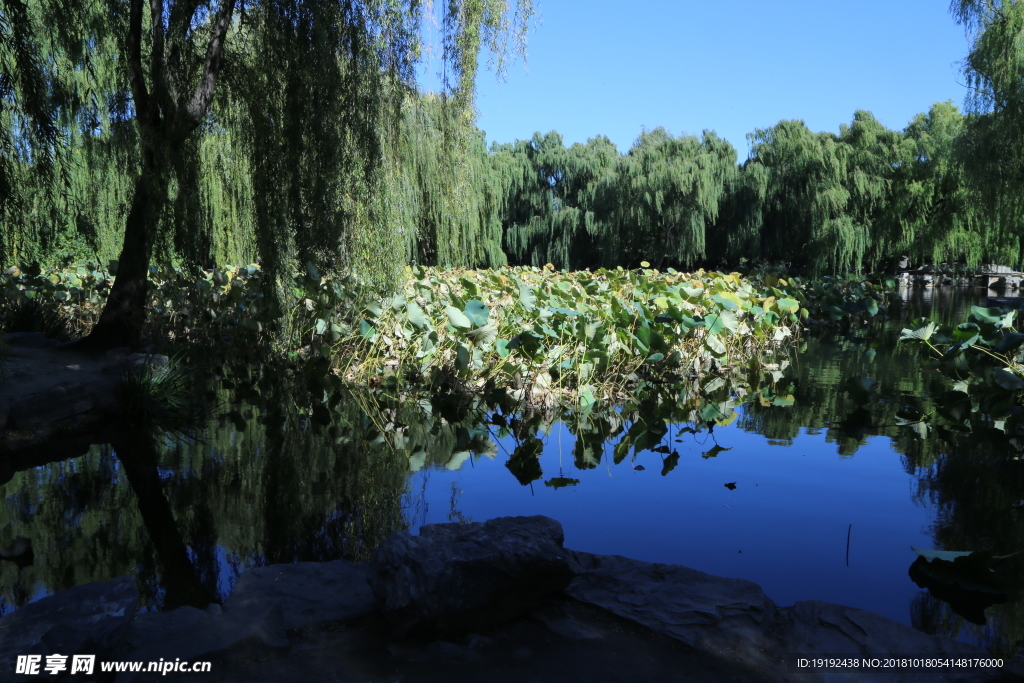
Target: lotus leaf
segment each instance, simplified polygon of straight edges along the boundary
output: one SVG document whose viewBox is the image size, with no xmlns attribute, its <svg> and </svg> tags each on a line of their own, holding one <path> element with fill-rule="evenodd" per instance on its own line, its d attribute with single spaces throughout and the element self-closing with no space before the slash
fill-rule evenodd
<svg viewBox="0 0 1024 683">
<path fill-rule="evenodd" d="M 527 311 L 532 310 L 536 307 L 537 301 L 537 296 L 535 291 L 526 285 L 520 285 L 519 290 L 519 302 Z"/>
<path fill-rule="evenodd" d="M 470 319 L 461 311 L 453 306 L 447 306 L 445 309 L 446 314 L 451 324 L 454 328 L 466 330 L 471 329 L 473 325 Z"/>
<path fill-rule="evenodd" d="M 996 368 L 992 370 L 991 377 L 994 383 L 999 386 L 1010 391 L 1019 391 L 1024 389 L 1024 378 L 1016 374 L 1005 368 Z"/>
<path fill-rule="evenodd" d="M 901 333 L 900 341 L 928 341 L 931 337 L 936 328 L 935 322 L 919 319 L 912 322 L 912 327 L 903 329 Z"/>
<path fill-rule="evenodd" d="M 408 302 L 406 305 L 406 319 L 417 329 L 422 330 L 429 327 L 429 321 L 423 309 L 416 302 Z"/>
<path fill-rule="evenodd" d="M 464 311 L 465 317 L 475 325 L 479 327 L 486 325 L 490 314 L 490 309 L 482 301 L 476 300 L 472 300 L 466 303 Z M 456 327 L 460 326 L 452 322 Z"/>
<path fill-rule="evenodd" d="M 465 335 L 477 345 L 484 345 L 492 343 L 498 336 L 499 330 L 496 324 L 492 321 L 481 327 L 466 332 Z"/>
<path fill-rule="evenodd" d="M 717 356 L 723 356 L 726 352 L 726 347 L 717 334 L 708 334 L 704 340 L 705 345 Z"/>
</svg>

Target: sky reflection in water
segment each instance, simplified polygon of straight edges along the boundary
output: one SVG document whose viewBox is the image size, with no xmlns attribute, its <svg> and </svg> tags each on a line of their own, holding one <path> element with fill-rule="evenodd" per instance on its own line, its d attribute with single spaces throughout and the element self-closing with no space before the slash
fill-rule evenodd
<svg viewBox="0 0 1024 683">
<path fill-rule="evenodd" d="M 579 479 L 580 485 L 555 489 L 540 482 L 520 487 L 503 464 L 504 452 L 493 460 L 477 457 L 457 470 L 431 469 L 415 473 L 410 485 L 411 526 L 452 520 L 452 483 L 458 489 L 455 512 L 479 522 L 495 516 L 543 514 L 557 519 L 564 525 L 567 547 L 593 553 L 622 555 L 647 561 L 680 564 L 716 575 L 748 579 L 759 583 L 776 603 L 784 606 L 800 600 L 820 600 L 858 606 L 910 624 L 909 600 L 921 590 L 908 578 L 907 569 L 916 557 L 909 547 L 933 547 L 928 531 L 935 512 L 914 501 L 915 484 L 885 437 L 872 437 L 851 457 L 840 457 L 835 444 L 826 443 L 824 433 L 809 434 L 803 429 L 792 446 L 770 445 L 765 437 L 732 426 L 715 429 L 715 441 L 728 450 L 706 460 L 700 456 L 714 443 L 708 434 L 682 435 L 679 465 L 663 477 L 658 453 L 643 452 L 635 462 L 646 469 L 636 472 L 628 459 L 615 466 L 607 456 L 599 469 L 580 471 L 572 465 L 573 436 L 560 425 L 547 438 L 541 461 L 546 480 L 559 475 Z M 846 567 L 846 541 L 850 529 L 850 565 Z M 509 438 L 501 444 L 510 453 L 515 444 Z M 735 491 L 724 485 L 735 481 Z"/>
</svg>

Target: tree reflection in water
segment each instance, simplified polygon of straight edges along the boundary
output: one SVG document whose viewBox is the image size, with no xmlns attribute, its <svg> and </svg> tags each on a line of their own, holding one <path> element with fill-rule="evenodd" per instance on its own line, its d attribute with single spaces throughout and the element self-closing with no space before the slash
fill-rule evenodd
<svg viewBox="0 0 1024 683">
<path fill-rule="evenodd" d="M 150 607 L 201 606 L 224 598 L 241 570 L 268 563 L 345 559 L 364 560 L 383 537 L 409 523 L 409 470 L 457 466 L 481 455 L 503 457 L 496 439 L 513 444 L 507 453 L 508 479 L 531 485 L 545 477 L 538 462 L 540 438 L 560 420 L 575 440 L 572 450 L 576 473 L 647 450 L 662 455 L 661 475 L 672 476 L 679 459 L 676 436 L 734 426 L 781 444 L 792 443 L 801 432 L 823 432 L 843 457 L 853 457 L 869 437 L 886 436 L 916 483 L 916 502 L 934 510 L 934 547 L 952 550 L 988 550 L 999 556 L 1024 549 L 1024 477 L 1020 444 L 986 424 L 977 423 L 969 434 L 922 427 L 906 416 L 933 414 L 950 388 L 948 381 L 922 364 L 917 349 L 896 344 L 903 321 L 929 311 L 943 322 L 962 319 L 974 298 L 938 300 L 918 301 L 865 328 L 807 335 L 787 368 L 736 376 L 727 383 L 710 374 L 677 384 L 648 386 L 624 406 L 593 405 L 573 412 L 519 410 L 500 389 L 479 400 L 440 391 L 389 399 L 384 393 L 351 393 L 332 382 L 289 377 L 275 368 L 219 367 L 208 385 L 220 401 L 217 414 L 179 435 L 143 429 L 122 434 L 76 458 L 21 471 L 0 488 L 0 548 L 21 536 L 32 540 L 36 561 L 24 567 L 0 560 L 0 608 L 11 610 L 45 593 L 126 573 L 138 573 Z M 919 593 L 911 607 L 917 629 L 980 641 L 1003 655 L 1013 651 L 1024 635 L 1024 603 L 1013 585 L 1007 602 L 987 608 L 985 626 L 971 624 L 927 591 Z M 549 488 L 587 486 L 571 471 L 547 474 Z M 1024 552 L 999 569 L 1009 576 L 1024 576 Z M 725 448 L 711 446 L 705 457 L 718 456 Z"/>
</svg>

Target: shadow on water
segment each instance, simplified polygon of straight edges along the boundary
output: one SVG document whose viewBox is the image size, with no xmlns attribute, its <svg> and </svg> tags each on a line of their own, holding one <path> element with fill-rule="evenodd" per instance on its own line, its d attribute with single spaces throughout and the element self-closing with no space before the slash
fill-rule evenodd
<svg viewBox="0 0 1024 683">
<path fill-rule="evenodd" d="M 387 413 L 367 412 L 363 398 L 321 388 L 317 406 L 331 406 L 331 426 L 314 422 L 310 387 L 269 368 L 237 368 L 210 383 L 221 408 L 216 415 L 182 433 L 142 429 L 119 430 L 107 444 L 92 446 L 84 455 L 16 472 L 0 491 L 0 548 L 12 546 L 17 538 L 30 539 L 35 561 L 22 567 L 0 560 L 0 613 L 56 591 L 125 574 L 137 574 L 147 607 L 168 609 L 181 605 L 199 606 L 224 600 L 241 570 L 270 563 L 343 559 L 365 560 L 376 543 L 395 529 L 404 528 L 402 501 L 407 485 L 408 460 L 397 458 L 380 436 L 389 426 L 373 424 Z"/>
<path fill-rule="evenodd" d="M 411 472 L 469 472 L 491 458 L 503 463 L 503 487 L 532 487 L 568 495 L 590 486 L 587 471 L 620 465 L 659 478 L 678 477 L 694 447 L 704 463 L 723 459 L 732 446 L 721 436 L 742 432 L 764 436 L 768 444 L 787 447 L 819 433 L 841 458 L 852 458 L 874 438 L 884 437 L 899 456 L 916 505 L 931 510 L 933 547 L 948 550 L 982 550 L 998 556 L 1024 550 L 1024 476 L 1018 456 L 1024 445 L 985 423 L 963 433 L 930 426 L 916 417 L 940 412 L 950 382 L 923 363 L 918 349 L 897 343 L 902 325 L 921 314 L 941 322 L 959 322 L 984 298 L 968 290 L 908 291 L 905 302 L 866 327 L 808 334 L 786 360 L 757 372 L 740 371 L 730 378 L 698 374 L 680 383 L 642 385 L 626 405 L 589 404 L 571 412 L 521 410 L 501 389 L 481 398 L 439 393 L 397 397 L 381 392 L 352 393 L 329 381 L 292 376 L 276 368 L 233 366 L 211 369 L 208 386 L 220 407 L 214 415 L 180 435 L 156 430 L 122 435 L 75 458 L 18 472 L 0 490 L 0 548 L 11 547 L 17 538 L 32 539 L 33 563 L 0 561 L 0 611 L 8 611 L 54 591 L 127 573 L 138 574 L 150 609 L 223 601 L 241 570 L 269 563 L 366 558 L 381 539 L 416 518 L 422 497 L 410 490 Z M 916 580 L 932 589 L 913 596 L 909 620 L 920 630 L 978 641 L 1001 653 L 1012 652 L 1024 637 L 1024 606 L 1017 586 L 1009 581 L 1002 605 L 966 601 L 955 580 L 941 586 L 917 573 Z M 571 459 L 546 473 L 542 457 L 554 434 L 566 434 Z M 1024 576 L 1021 554 L 998 566 L 999 574 Z M 644 519 L 651 535 L 679 521 Z M 450 519 L 462 519 L 455 507 L 459 492 L 452 482 Z M 801 557 L 792 557 L 792 581 L 801 581 Z M 737 486 L 730 476 L 724 489 L 732 493 Z"/>
<path fill-rule="evenodd" d="M 153 546 L 157 563 L 160 567 L 164 594 L 163 609 L 173 609 L 186 605 L 202 609 L 216 600 L 216 591 L 203 582 L 196 569 L 206 563 L 193 561 L 176 521 L 170 504 L 164 493 L 158 468 L 159 456 L 154 435 L 139 431 L 133 431 L 119 437 L 112 445 L 118 457 L 131 489 L 135 495 L 137 508 L 149 540 Z"/>
</svg>

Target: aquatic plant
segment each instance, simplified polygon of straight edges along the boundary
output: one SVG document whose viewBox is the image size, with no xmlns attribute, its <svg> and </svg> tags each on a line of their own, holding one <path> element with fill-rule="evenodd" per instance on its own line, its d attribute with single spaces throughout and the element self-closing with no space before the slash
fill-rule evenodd
<svg viewBox="0 0 1024 683">
<path fill-rule="evenodd" d="M 83 318 L 64 304 L 77 295 L 70 292 L 67 284 L 73 280 L 82 283 L 77 273 L 66 272 L 62 274 L 30 275 L 15 267 L 4 272 L 9 282 L 25 283 L 14 286 L 13 290 L 4 292 L 4 296 L 0 299 L 0 328 L 5 332 L 41 332 L 47 336 L 62 341 L 73 339 L 82 332 L 85 322 Z M 81 304 L 83 300 L 79 299 L 75 302 Z M 78 268 L 80 272 L 86 268 Z"/>
<path fill-rule="evenodd" d="M 921 318 L 902 331 L 900 340 L 923 345 L 927 349 L 931 366 L 954 381 L 953 387 L 940 401 L 936 415 L 901 415 L 909 424 L 921 425 L 918 429 L 925 436 L 928 424 L 936 424 L 959 431 L 969 431 L 974 421 L 981 420 L 1012 436 L 1024 436 L 1024 353 L 1024 335 L 1014 328 L 1017 310 L 973 306 L 967 322 L 955 326 L 937 326 L 934 322 Z"/>
<path fill-rule="evenodd" d="M 383 297 L 351 274 L 322 274 L 312 264 L 293 269 L 287 282 L 291 303 L 286 309 L 265 294 L 268 285 L 258 264 L 194 271 L 177 268 L 151 270 L 149 338 L 207 347 L 244 347 L 251 358 L 254 354 L 302 361 L 311 376 L 336 375 L 350 383 L 462 388 L 474 392 L 490 387 L 507 387 L 520 399 L 587 405 L 597 400 L 621 396 L 639 380 L 683 377 L 710 370 L 739 370 L 771 360 L 769 355 L 792 340 L 809 320 L 875 314 L 885 305 L 885 283 L 834 278 L 809 282 L 760 272 L 745 277 L 735 273 L 658 271 L 644 262 L 642 269 L 563 272 L 549 266 L 480 270 L 415 267 L 406 270 L 403 288 Z M 8 272 L 3 288 L 5 306 L 15 306 L 27 301 L 69 317 L 79 329 L 94 322 L 112 278 L 105 271 L 91 266 L 37 276 Z"/>
<path fill-rule="evenodd" d="M 195 388 L 196 384 L 191 369 L 182 361 L 184 356 L 180 353 L 163 361 L 162 356 L 150 356 L 140 363 L 126 363 L 122 368 L 120 389 L 122 403 L 129 419 L 166 429 L 186 428 L 197 422 L 207 411 L 201 404 L 200 397 Z"/>
</svg>

